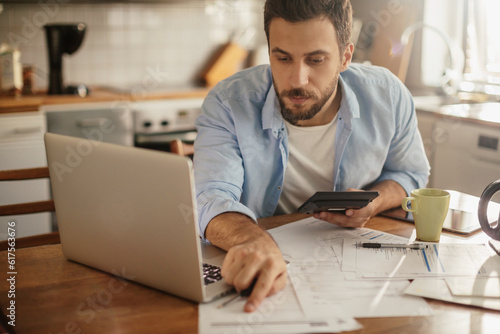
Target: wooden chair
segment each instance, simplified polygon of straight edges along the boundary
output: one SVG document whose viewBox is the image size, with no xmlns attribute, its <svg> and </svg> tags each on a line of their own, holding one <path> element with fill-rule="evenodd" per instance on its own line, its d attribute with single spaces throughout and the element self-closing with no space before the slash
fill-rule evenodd
<svg viewBox="0 0 500 334">
<path fill-rule="evenodd" d="M 46 212 L 55 212 L 54 201 L 51 200 L 36 202 L 5 205 L 0 206 L 0 216 L 6 216 Z M 41 167 L 39 168 L 35 168 L 0 171 L 0 181 L 10 181 L 36 179 L 49 178 L 49 172 L 48 167 Z M 15 248 L 21 248 L 58 243 L 60 242 L 59 233 L 57 232 L 52 232 L 38 235 L 16 238 L 15 243 Z M 7 240 L 2 240 L 0 243 L 0 251 L 6 250 L 9 246 Z"/>
<path fill-rule="evenodd" d="M 179 139 L 175 139 L 170 142 L 170 149 L 171 153 L 172 153 L 184 156 L 188 156 L 192 157 L 194 154 L 194 146 L 195 145 L 184 142 Z"/>
</svg>

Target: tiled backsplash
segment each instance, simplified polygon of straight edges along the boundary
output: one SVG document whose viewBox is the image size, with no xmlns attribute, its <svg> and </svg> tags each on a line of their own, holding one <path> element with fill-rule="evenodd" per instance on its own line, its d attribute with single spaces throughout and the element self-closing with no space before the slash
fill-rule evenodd
<svg viewBox="0 0 500 334">
<path fill-rule="evenodd" d="M 63 62 L 64 84 L 103 85 L 127 89 L 154 90 L 165 87 L 172 88 L 194 84 L 198 75 L 217 48 L 237 34 L 248 28 L 254 28 L 257 33 L 250 45 L 252 47 L 266 42 L 262 25 L 262 0 L 199 0 L 153 3 L 73 4 L 69 0 L 64 6 L 55 1 L 49 0 L 29 5 L 3 5 L 3 10 L 0 14 L 0 43 L 17 44 L 22 54 L 22 64 L 34 66 L 34 89 L 45 89 L 48 85 L 48 59 L 45 33 L 42 25 L 49 23 L 67 23 L 82 22 L 87 25 L 86 35 L 80 48 L 72 55 L 65 55 Z"/>
</svg>

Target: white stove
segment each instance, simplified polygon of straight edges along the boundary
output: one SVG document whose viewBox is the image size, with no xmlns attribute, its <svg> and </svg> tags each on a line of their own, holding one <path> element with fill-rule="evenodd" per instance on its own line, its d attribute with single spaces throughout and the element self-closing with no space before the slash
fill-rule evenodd
<svg viewBox="0 0 500 334">
<path fill-rule="evenodd" d="M 169 150 L 168 143 L 174 139 L 180 139 L 184 141 L 192 142 L 196 137 L 195 120 L 201 113 L 201 106 L 203 102 L 204 98 L 187 98 L 183 99 L 172 99 L 143 101 L 137 102 L 133 109 L 134 119 L 134 126 L 135 146 L 152 148 L 162 150 Z"/>
</svg>

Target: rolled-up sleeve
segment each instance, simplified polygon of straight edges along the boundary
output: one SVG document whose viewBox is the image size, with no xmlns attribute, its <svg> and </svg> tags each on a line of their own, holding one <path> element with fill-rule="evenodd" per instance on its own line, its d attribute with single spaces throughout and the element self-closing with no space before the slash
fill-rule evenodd
<svg viewBox="0 0 500 334">
<path fill-rule="evenodd" d="M 395 114 L 395 133 L 390 145 L 385 164 L 381 174 L 377 181 L 392 180 L 400 184 L 405 190 L 408 196 L 413 189 L 422 188 L 426 186 L 430 172 L 430 168 L 418 127 L 418 124 L 411 95 L 407 89 L 402 84 L 394 86 L 391 92 L 393 107 Z"/>
</svg>

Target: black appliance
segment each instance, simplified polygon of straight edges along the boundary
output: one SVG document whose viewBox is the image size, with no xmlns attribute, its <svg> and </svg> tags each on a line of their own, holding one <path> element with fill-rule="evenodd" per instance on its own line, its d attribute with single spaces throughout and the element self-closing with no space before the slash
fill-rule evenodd
<svg viewBox="0 0 500 334">
<path fill-rule="evenodd" d="M 495 240 L 500 241 L 500 211 L 495 226 L 492 226 L 488 220 L 488 205 L 495 193 L 500 192 L 500 179 L 489 184 L 483 192 L 481 196 L 479 201 L 478 214 L 478 218 L 482 228 L 485 233 L 490 237 Z"/>
<path fill-rule="evenodd" d="M 86 95 L 87 91 L 86 87 L 66 87 L 63 85 L 62 64 L 63 54 L 73 54 L 80 46 L 84 37 L 86 29 L 86 25 L 83 23 L 76 23 L 74 24 L 49 24 L 44 26 L 46 33 L 48 50 L 49 64 L 49 85 L 48 94 L 54 95 L 57 94 L 73 94 Z"/>
</svg>

